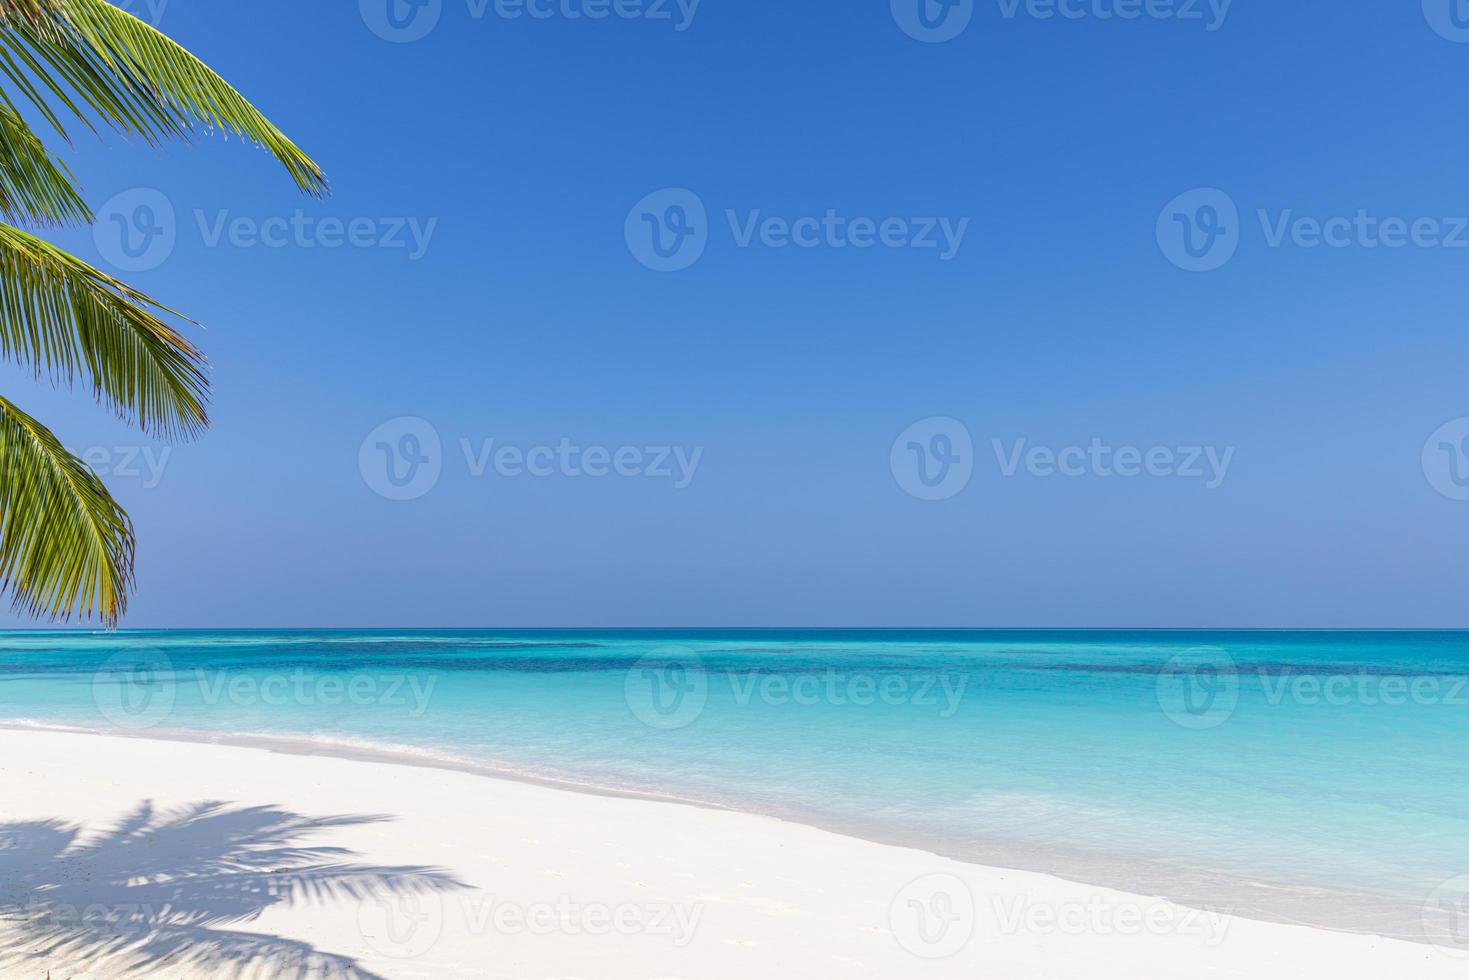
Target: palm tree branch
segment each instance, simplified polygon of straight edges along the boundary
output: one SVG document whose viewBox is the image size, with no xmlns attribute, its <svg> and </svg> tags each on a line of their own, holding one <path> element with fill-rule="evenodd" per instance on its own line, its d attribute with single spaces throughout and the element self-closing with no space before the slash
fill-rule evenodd
<svg viewBox="0 0 1469 980">
<path fill-rule="evenodd" d="M 166 138 L 189 138 L 197 125 L 234 133 L 266 149 L 282 163 L 302 190 L 322 196 L 328 187 L 321 169 L 231 86 L 192 54 L 144 21 L 104 0 L 0 0 L 0 9 L 14 4 L 18 9 L 12 16 L 0 16 L 0 42 L 9 56 L 0 60 L 0 70 L 61 130 L 55 112 L 29 78 L 39 78 L 51 98 L 91 125 L 69 92 L 74 92 L 95 114 L 119 130 L 136 133 L 153 143 Z M 39 5 L 50 17 L 41 17 L 34 12 Z"/>
<path fill-rule="evenodd" d="M 84 617 L 99 616 L 108 626 L 115 624 L 126 608 L 128 590 L 133 580 L 134 542 L 132 524 L 94 472 L 84 462 L 67 451 L 49 430 L 0 396 L 0 578 L 12 594 L 15 607 L 29 616 L 66 620 L 76 611 Z"/>
<path fill-rule="evenodd" d="M 175 313 L 151 298 L 34 235 L 0 223 L 0 357 L 34 365 L 38 376 L 69 385 L 81 376 L 89 380 L 99 401 L 123 418 L 162 438 L 192 437 L 208 426 L 206 405 L 209 389 L 206 359 L 193 344 L 158 315 Z"/>
<path fill-rule="evenodd" d="M 77 189 L 71 172 L 52 156 L 12 105 L 4 104 L 0 106 L 0 214 L 12 222 L 46 226 L 55 226 L 71 222 L 90 223 L 94 217 Z"/>
<path fill-rule="evenodd" d="M 158 107 L 150 105 L 146 98 L 139 104 L 127 85 L 120 85 L 96 65 L 84 42 L 74 37 L 62 9 L 63 0 L 39 0 L 50 10 L 50 19 L 39 23 L 29 18 L 0 31 L 0 45 L 4 45 L 0 69 L 68 142 L 70 137 L 46 97 L 31 80 L 37 79 L 52 99 L 95 131 L 91 118 L 72 97 L 73 92 L 97 114 L 118 129 L 142 134 L 152 144 L 162 137 L 187 135 Z"/>
<path fill-rule="evenodd" d="M 48 23 L 52 16 L 50 12 L 51 0 L 0 0 L 0 25 L 20 23 L 41 27 Z"/>
</svg>

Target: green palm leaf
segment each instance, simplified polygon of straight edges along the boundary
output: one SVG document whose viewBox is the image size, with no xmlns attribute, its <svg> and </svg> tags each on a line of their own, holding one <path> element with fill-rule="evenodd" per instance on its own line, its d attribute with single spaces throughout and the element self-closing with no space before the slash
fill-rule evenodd
<svg viewBox="0 0 1469 980">
<path fill-rule="evenodd" d="M 0 0 L 0 24 L 20 23 L 38 27 L 50 21 L 53 15 L 50 8 L 54 6 L 53 0 Z"/>
<path fill-rule="evenodd" d="M 150 25 L 104 0 L 4 0 L 0 24 L 0 71 L 62 134 L 66 133 L 52 103 L 87 121 L 78 99 L 109 124 L 155 142 L 165 138 L 187 138 L 197 125 L 234 133 L 265 148 L 281 162 L 303 190 L 320 196 L 327 188 L 321 169 L 231 86 L 189 52 Z"/>
<path fill-rule="evenodd" d="M 75 222 L 90 223 L 94 216 L 75 187 L 72 176 L 64 166 L 54 159 L 17 111 L 7 105 L 0 105 L 0 214 L 11 222 L 51 226 Z"/>
<path fill-rule="evenodd" d="M 0 223 L 0 357 L 34 365 L 38 375 L 69 384 L 81 377 L 89 380 L 99 401 L 149 432 L 166 438 L 191 437 L 207 426 L 206 401 L 209 389 L 205 358 L 195 346 L 156 314 L 172 313 L 151 298 L 31 234 Z"/>
<path fill-rule="evenodd" d="M 152 27 L 104 0 L 0 0 L 0 80 L 10 83 L 0 95 L 0 215 L 12 224 L 0 224 L 0 357 L 34 368 L 36 375 L 60 383 L 88 382 L 100 402 L 155 436 L 192 436 L 207 426 L 208 366 L 197 348 L 162 317 L 177 315 L 144 294 L 14 225 L 47 226 L 94 220 L 68 170 L 51 155 L 30 128 L 16 102 L 29 105 L 65 138 L 64 116 L 74 116 L 94 130 L 99 122 L 154 143 L 220 129 L 264 147 L 282 163 L 302 189 L 319 196 L 327 191 L 321 170 L 245 99 L 199 60 Z M 95 615 L 115 626 L 132 586 L 134 543 L 131 524 L 92 470 L 65 451 L 47 430 L 0 397 L 0 589 L 10 589 L 18 609 L 53 619 Z"/>
<path fill-rule="evenodd" d="M 93 471 L 79 459 L 67 452 L 50 431 L 0 396 L 0 578 L 12 594 L 16 608 L 31 616 L 65 620 L 76 612 L 85 617 L 97 616 L 114 626 L 125 609 L 133 574 L 134 547 L 131 523 Z"/>
</svg>

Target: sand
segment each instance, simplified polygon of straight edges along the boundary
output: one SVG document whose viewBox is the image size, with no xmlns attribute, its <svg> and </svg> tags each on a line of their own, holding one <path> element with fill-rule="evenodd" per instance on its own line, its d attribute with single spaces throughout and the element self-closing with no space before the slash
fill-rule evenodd
<svg viewBox="0 0 1469 980">
<path fill-rule="evenodd" d="M 72 980 L 320 977 L 759 980 L 981 978 L 1336 978 L 1464 977 L 1469 958 L 1434 946 L 1245 919 L 1042 875 L 982 867 L 760 816 L 664 802 L 600 795 L 418 766 L 222 745 L 49 731 L 0 730 L 0 978 Z"/>
</svg>

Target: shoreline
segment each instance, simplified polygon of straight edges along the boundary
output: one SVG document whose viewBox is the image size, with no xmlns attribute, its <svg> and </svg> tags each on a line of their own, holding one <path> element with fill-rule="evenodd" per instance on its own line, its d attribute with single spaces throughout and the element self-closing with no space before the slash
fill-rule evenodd
<svg viewBox="0 0 1469 980">
<path fill-rule="evenodd" d="M 1042 874 L 984 867 L 760 815 L 553 788 L 438 769 L 196 742 L 6 727 L 0 741 L 0 975 L 28 980 L 52 974 L 77 980 L 172 975 L 209 979 L 267 975 L 402 980 L 596 975 L 611 980 L 672 976 L 741 980 L 758 975 L 865 980 L 1036 976 L 1249 978 L 1331 975 L 1348 979 L 1460 977 L 1464 961 L 1434 947 L 1245 918 Z"/>
<path fill-rule="evenodd" d="M 1130 871 L 1118 874 L 1112 862 L 1086 851 L 1061 854 L 1054 849 L 1025 851 L 1007 842 L 966 846 L 907 827 L 883 833 L 880 825 L 845 822 L 823 814 L 755 808 L 558 777 L 405 745 L 375 744 L 325 736 L 222 733 L 197 730 L 103 730 L 37 721 L 0 720 L 0 732 L 52 732 L 91 737 L 175 744 L 223 746 L 303 758 L 317 758 L 454 773 L 599 798 L 680 806 L 773 820 L 874 845 L 899 848 L 992 871 L 1044 875 L 1081 886 L 1104 888 L 1207 912 L 1224 911 L 1233 916 L 1269 924 L 1295 926 L 1432 946 L 1415 909 L 1404 915 L 1400 897 L 1275 883 L 1124 856 Z M 1146 866 L 1147 874 L 1139 877 L 1137 867 Z"/>
<path fill-rule="evenodd" d="M 614 980 L 679 975 L 721 980 L 773 974 L 837 979 L 1086 976 L 1104 980 L 1154 976 L 1257 979 L 1319 974 L 1350 978 L 1462 976 L 1463 961 L 1443 949 L 1392 939 L 1266 922 L 1037 873 L 981 866 L 761 815 L 554 787 L 437 768 L 150 736 L 124 737 L 7 724 L 0 731 L 0 974 L 40 980 L 47 971 L 76 980 L 162 975 L 166 969 L 193 978 L 275 975 L 402 980 L 596 975 Z"/>
<path fill-rule="evenodd" d="M 553 777 L 403 745 L 360 743 L 352 740 L 283 735 L 253 735 L 245 733 L 218 733 L 196 730 L 115 731 L 40 722 L 0 721 L 0 732 L 52 732 L 99 737 L 243 748 L 309 758 L 324 758 L 443 771 L 613 799 L 628 799 L 758 815 L 775 816 L 711 802 Z"/>
</svg>

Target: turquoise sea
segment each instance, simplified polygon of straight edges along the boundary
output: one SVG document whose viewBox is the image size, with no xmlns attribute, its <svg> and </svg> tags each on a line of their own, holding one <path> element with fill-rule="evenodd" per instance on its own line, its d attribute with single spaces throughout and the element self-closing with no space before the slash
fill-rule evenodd
<svg viewBox="0 0 1469 980">
<path fill-rule="evenodd" d="M 0 632 L 0 723 L 73 727 L 156 737 L 216 737 L 355 754 L 389 751 L 414 761 L 762 812 L 988 864 L 1045 871 L 1251 915 L 1416 938 L 1456 911 L 1433 900 L 1443 883 L 1469 871 L 1469 632 L 865 631 L 823 630 L 570 631 Z"/>
</svg>

